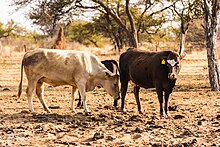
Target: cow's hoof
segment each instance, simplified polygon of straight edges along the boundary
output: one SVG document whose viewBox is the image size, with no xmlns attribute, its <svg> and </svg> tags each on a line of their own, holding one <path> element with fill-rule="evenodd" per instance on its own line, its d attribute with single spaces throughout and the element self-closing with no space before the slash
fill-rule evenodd
<svg viewBox="0 0 220 147">
<path fill-rule="evenodd" d="M 119 107 L 118 106 L 114 106 L 115 110 L 119 110 Z"/>
<path fill-rule="evenodd" d="M 142 112 L 140 109 L 139 114 L 143 115 L 144 114 L 143 111 Z"/>
<path fill-rule="evenodd" d="M 77 108 L 83 108 L 83 104 L 79 104 L 78 103 Z"/>
<path fill-rule="evenodd" d="M 49 114 L 53 113 L 51 112 L 53 111 L 47 110 L 45 111 Z"/>
<path fill-rule="evenodd" d="M 166 118 L 171 118 L 171 116 L 168 112 L 165 117 Z"/>
<path fill-rule="evenodd" d="M 122 109 L 121 111 L 123 114 L 127 114 L 127 110 L 126 109 Z"/>
<path fill-rule="evenodd" d="M 77 111 L 76 110 L 72 110 L 73 115 L 74 114 L 77 114 Z"/>
<path fill-rule="evenodd" d="M 38 114 L 35 112 L 31 112 L 32 116 L 36 116 Z"/>
<path fill-rule="evenodd" d="M 165 114 L 161 114 L 160 117 L 163 118 L 170 118 L 169 115 Z"/>
<path fill-rule="evenodd" d="M 92 116 L 91 112 L 85 112 L 86 116 Z"/>
</svg>

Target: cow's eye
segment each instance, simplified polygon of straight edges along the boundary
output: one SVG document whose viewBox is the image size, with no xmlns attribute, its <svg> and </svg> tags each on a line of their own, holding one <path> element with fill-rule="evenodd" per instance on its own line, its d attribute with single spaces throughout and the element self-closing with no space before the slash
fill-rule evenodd
<svg viewBox="0 0 220 147">
<path fill-rule="evenodd" d="M 175 68 L 177 70 L 179 70 L 180 66 L 178 65 L 176 65 Z"/>
</svg>

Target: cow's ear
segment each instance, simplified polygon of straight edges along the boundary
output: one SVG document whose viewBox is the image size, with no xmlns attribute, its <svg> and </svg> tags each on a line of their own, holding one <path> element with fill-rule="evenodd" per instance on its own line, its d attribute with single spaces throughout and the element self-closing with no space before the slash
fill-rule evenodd
<svg viewBox="0 0 220 147">
<path fill-rule="evenodd" d="M 105 79 L 109 79 L 111 76 L 108 72 L 105 72 Z"/>
<path fill-rule="evenodd" d="M 160 61 L 161 64 L 164 65 L 165 65 L 167 61 L 166 62 L 167 58 L 161 58 Z"/>
</svg>

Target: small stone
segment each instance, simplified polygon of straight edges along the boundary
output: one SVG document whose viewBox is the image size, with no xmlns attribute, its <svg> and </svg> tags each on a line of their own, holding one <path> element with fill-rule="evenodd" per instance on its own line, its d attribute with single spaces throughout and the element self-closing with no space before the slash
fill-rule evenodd
<svg viewBox="0 0 220 147">
<path fill-rule="evenodd" d="M 143 136 L 140 134 L 135 134 L 133 138 L 136 139 L 141 138 Z"/>
<path fill-rule="evenodd" d="M 133 131 L 139 133 L 145 132 L 144 131 L 144 129 L 140 127 L 138 127 Z"/>
<path fill-rule="evenodd" d="M 61 107 L 59 106 L 49 106 L 50 109 L 59 109 Z"/>
<path fill-rule="evenodd" d="M 91 146 L 92 144 L 89 142 L 86 143 L 87 146 Z"/>
<path fill-rule="evenodd" d="M 7 88 L 3 88 L 3 91 L 11 91 L 11 89 L 6 87 Z"/>
</svg>

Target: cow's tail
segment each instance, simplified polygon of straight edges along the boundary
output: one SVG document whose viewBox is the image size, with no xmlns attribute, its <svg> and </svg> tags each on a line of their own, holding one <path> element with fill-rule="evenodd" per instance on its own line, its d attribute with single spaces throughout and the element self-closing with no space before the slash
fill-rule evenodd
<svg viewBox="0 0 220 147">
<path fill-rule="evenodd" d="M 21 69 L 21 78 L 18 91 L 18 97 L 19 99 L 22 92 L 22 88 L 23 74 L 23 62 L 22 60 Z"/>
</svg>

